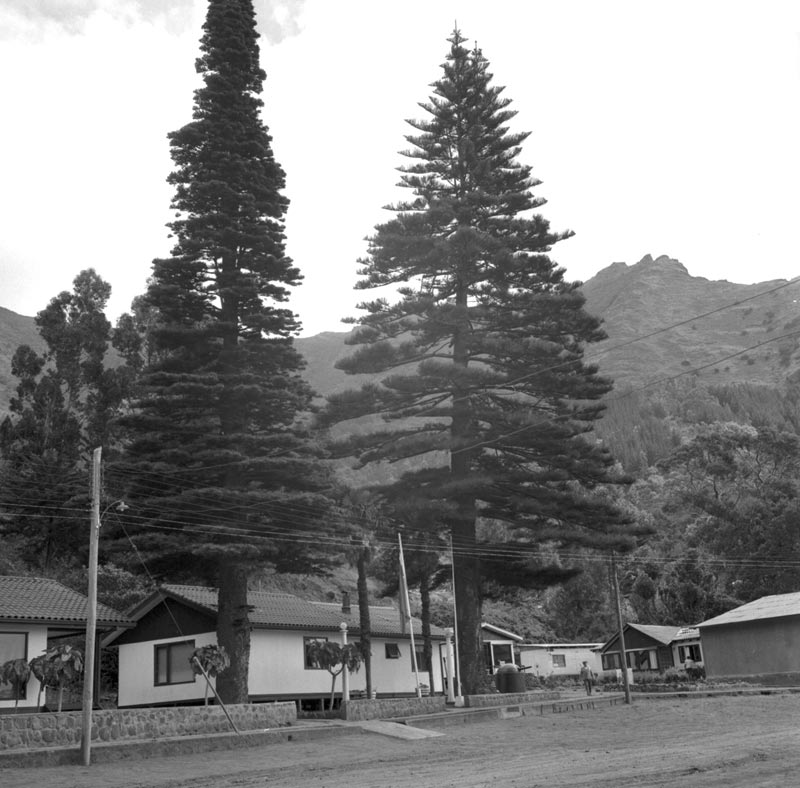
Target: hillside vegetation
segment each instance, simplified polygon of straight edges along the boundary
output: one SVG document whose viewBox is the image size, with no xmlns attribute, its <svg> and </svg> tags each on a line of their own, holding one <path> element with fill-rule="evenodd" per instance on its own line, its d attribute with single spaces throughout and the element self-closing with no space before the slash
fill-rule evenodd
<svg viewBox="0 0 800 788">
<path fill-rule="evenodd" d="M 800 416 L 800 285 L 781 281 L 744 285 L 694 277 L 675 259 L 647 256 L 632 266 L 616 262 L 582 285 L 589 311 L 602 317 L 609 338 L 587 349 L 587 354 L 615 384 L 594 436 L 605 443 L 634 482 L 622 493 L 623 504 L 654 533 L 620 564 L 626 617 L 646 623 L 690 624 L 759 595 L 800 588 L 800 574 L 785 560 L 800 548 L 800 471 L 798 467 Z M 612 605 L 605 557 L 578 551 L 554 557 L 564 566 L 583 570 L 575 579 L 545 591 L 488 589 L 483 618 L 531 639 L 602 640 L 613 627 Z M 306 361 L 304 375 L 321 401 L 324 396 L 358 386 L 370 378 L 366 375 L 348 376 L 334 365 L 350 352 L 346 333 L 330 332 L 295 340 Z M 11 373 L 11 359 L 18 345 L 43 346 L 32 319 L 0 308 L 0 412 L 6 411 L 16 383 Z M 330 599 L 355 590 L 355 574 L 344 561 L 325 577 L 265 574 L 256 580 L 261 588 L 277 588 L 311 598 Z M 397 471 L 391 464 L 366 474 L 341 461 L 336 472 L 351 485 L 383 481 Z M 447 584 L 431 592 L 432 620 L 448 626 L 453 606 Z M 0 571 L 36 571 L 36 567 L 21 567 L 9 552 Z M 372 600 L 381 600 L 386 578 L 369 582 Z M 76 587 L 86 580 L 71 568 L 64 577 Z M 419 613 L 420 598 L 415 594 L 412 604 Z"/>
</svg>

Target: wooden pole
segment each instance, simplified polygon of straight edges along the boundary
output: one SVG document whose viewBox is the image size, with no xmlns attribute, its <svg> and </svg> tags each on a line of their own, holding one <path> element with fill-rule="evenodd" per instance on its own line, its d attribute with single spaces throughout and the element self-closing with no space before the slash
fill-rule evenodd
<svg viewBox="0 0 800 788">
<path fill-rule="evenodd" d="M 221 707 L 233 730 L 239 735 L 242 735 L 227 709 L 225 705 L 221 700 L 216 690 L 215 686 L 211 683 L 210 678 L 197 656 L 193 656 L 193 660 L 201 672 L 206 682 L 208 688 L 210 688 L 214 695 L 217 702 Z"/>
<path fill-rule="evenodd" d="M 454 554 L 452 537 L 452 533 L 449 538 L 449 542 L 451 561 L 451 575 L 453 595 L 453 607 L 454 633 L 453 642 L 456 678 L 455 697 L 455 702 L 456 706 L 463 706 L 464 702 L 462 694 L 461 677 L 460 661 L 458 645 L 458 618 L 456 600 L 456 581 L 454 563 Z"/>
<path fill-rule="evenodd" d="M 95 650 L 97 611 L 97 585 L 98 549 L 100 522 L 100 490 L 101 448 L 96 448 L 93 453 L 92 474 L 92 501 L 90 531 L 90 546 L 88 572 L 88 597 L 85 652 L 84 657 L 83 712 L 82 741 L 81 746 L 83 766 L 89 766 L 91 761 L 92 712 L 94 696 Z"/>
<path fill-rule="evenodd" d="M 417 698 L 421 697 L 421 692 L 414 634 L 413 623 L 410 608 L 410 603 L 403 551 L 401 535 L 398 531 L 399 558 L 400 570 L 400 592 L 403 596 L 407 618 L 407 624 L 409 629 L 412 664 L 413 671 L 415 676 Z"/>
<path fill-rule="evenodd" d="M 631 704 L 632 701 L 627 663 L 626 652 L 620 594 L 618 582 L 615 553 L 612 549 L 611 556 L 611 573 L 615 599 L 618 628 L 618 640 L 620 649 L 624 691 L 626 704 Z"/>
</svg>

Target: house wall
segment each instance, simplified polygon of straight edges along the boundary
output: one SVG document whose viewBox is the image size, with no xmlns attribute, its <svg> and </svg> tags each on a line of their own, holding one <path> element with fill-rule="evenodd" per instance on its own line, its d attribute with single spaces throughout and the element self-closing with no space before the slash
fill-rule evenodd
<svg viewBox="0 0 800 788">
<path fill-rule="evenodd" d="M 196 676 L 194 682 L 168 685 L 156 685 L 154 672 L 155 668 L 155 646 L 167 643 L 176 643 L 191 639 L 195 641 L 195 647 L 216 644 L 216 636 L 213 631 L 189 636 L 174 637 L 120 645 L 119 650 L 118 695 L 118 707 L 160 704 L 174 704 L 205 698 L 205 679 Z"/>
<path fill-rule="evenodd" d="M 304 637 L 318 637 L 341 642 L 341 635 L 330 631 L 306 632 L 271 630 L 254 630 L 251 636 L 250 693 L 252 697 L 296 696 L 314 694 L 327 695 L 331 688 L 331 675 L 325 670 L 305 668 Z M 382 694 L 412 693 L 416 691 L 416 682 L 412 667 L 410 640 L 372 637 L 372 687 Z M 433 685 L 437 691 L 443 690 L 441 667 L 437 656 L 438 650 L 434 643 L 433 656 Z M 363 665 L 358 672 L 350 675 L 350 691 L 366 690 L 366 678 Z M 396 643 L 400 653 L 398 658 L 386 658 L 386 643 Z M 420 670 L 420 683 L 431 684 L 428 673 Z M 342 691 L 342 675 L 336 678 L 336 694 Z"/>
<path fill-rule="evenodd" d="M 305 664 L 304 637 L 318 637 L 341 642 L 341 634 L 329 631 L 299 631 L 254 629 L 251 633 L 251 645 L 249 669 L 249 694 L 252 699 L 281 699 L 329 695 L 332 681 L 330 673 L 323 669 L 306 669 Z M 201 700 L 205 693 L 205 682 L 200 676 L 192 683 L 156 686 L 154 678 L 154 649 L 156 645 L 190 639 L 184 636 L 121 645 L 119 649 L 119 707 L 160 704 L 171 704 Z M 411 693 L 417 690 L 412 668 L 410 640 L 372 638 L 372 685 L 381 695 Z M 433 666 L 435 690 L 441 691 L 443 686 L 438 651 L 434 643 Z M 358 672 L 350 676 L 350 690 L 364 690 L 367 685 L 363 665 Z M 191 636 L 197 646 L 217 643 L 215 633 L 209 632 Z M 386 659 L 386 642 L 396 643 L 401 653 L 398 659 Z M 342 691 L 342 678 L 340 674 L 336 680 L 335 694 L 340 695 Z M 426 672 L 420 672 L 420 683 L 432 684 Z"/>
<path fill-rule="evenodd" d="M 27 632 L 27 651 L 25 658 L 28 662 L 35 657 L 43 655 L 47 648 L 47 626 L 3 624 L 0 628 L 0 632 L 12 633 Z M 32 674 L 26 687 L 26 698 L 19 701 L 18 709 L 35 708 L 39 689 L 39 682 Z M 0 689 L 12 695 L 10 699 L 0 700 L 0 709 L 13 709 L 15 704 L 13 697 L 13 691 L 10 685 L 0 685 Z"/>
<path fill-rule="evenodd" d="M 800 617 L 786 617 L 701 628 L 701 637 L 706 673 L 708 677 L 743 677 L 800 672 Z"/>
<path fill-rule="evenodd" d="M 540 676 L 575 676 L 579 675 L 583 661 L 587 662 L 592 671 L 598 673 L 602 670 L 601 659 L 598 652 L 589 647 L 582 647 L 563 645 L 544 646 L 532 644 L 522 644 L 518 646 L 521 666 L 529 666 L 530 674 Z M 554 665 L 553 655 L 563 655 L 565 666 Z"/>
</svg>

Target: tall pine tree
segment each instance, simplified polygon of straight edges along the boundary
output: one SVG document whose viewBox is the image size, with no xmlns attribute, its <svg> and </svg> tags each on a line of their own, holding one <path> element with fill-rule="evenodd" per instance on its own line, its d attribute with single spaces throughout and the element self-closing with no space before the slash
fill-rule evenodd
<svg viewBox="0 0 800 788">
<path fill-rule="evenodd" d="M 429 102 L 420 104 L 429 117 L 408 122 L 414 128 L 400 182 L 414 197 L 390 207 L 396 217 L 376 227 L 360 272 L 359 289 L 401 285 L 397 303 L 381 298 L 359 305 L 366 312 L 348 341 L 361 347 L 338 365 L 348 373 L 374 373 L 378 382 L 330 398 L 323 423 L 340 423 L 372 413 L 384 416 L 386 428 L 368 435 L 354 435 L 340 442 L 335 451 L 366 463 L 417 458 L 416 467 L 383 491 L 389 499 L 427 498 L 432 521 L 445 521 L 453 539 L 462 681 L 466 693 L 477 690 L 484 671 L 480 646 L 482 555 L 493 557 L 485 562 L 486 574 L 545 584 L 562 577 L 550 567 L 537 575 L 537 546 L 543 543 L 597 545 L 626 543 L 624 519 L 613 505 L 590 495 L 593 487 L 612 480 L 612 457 L 596 442 L 585 438 L 602 411 L 600 400 L 612 385 L 582 360 L 584 344 L 605 338 L 597 319 L 585 313 L 578 283 L 564 282 L 563 271 L 547 257 L 552 245 L 572 234 L 553 232 L 537 210 L 545 201 L 531 193 L 539 183 L 517 158 L 527 134 L 510 132 L 506 124 L 515 116 L 500 88 L 493 85 L 488 63 L 479 48 L 468 49 L 458 29 L 449 40 L 451 46 Z M 481 520 L 506 523 L 502 537 L 496 545 L 481 535 Z"/>
<path fill-rule="evenodd" d="M 209 0 L 197 69 L 205 84 L 196 91 L 193 121 L 169 135 L 175 168 L 168 181 L 176 187 L 172 204 L 177 218 L 169 225 L 177 241 L 170 257 L 154 261 L 152 279 L 140 308 L 148 311 L 148 363 L 142 373 L 140 395 L 131 414 L 122 421 L 131 433 L 126 458 L 109 477 L 129 487 L 131 522 L 138 523 L 137 545 L 152 571 L 171 577 L 207 577 L 218 586 L 218 641 L 231 655 L 231 667 L 217 679 L 221 697 L 228 702 L 246 702 L 248 694 L 249 619 L 246 592 L 250 567 L 280 561 L 284 548 L 297 548 L 298 530 L 317 527 L 316 515 L 326 506 L 317 449 L 298 425 L 298 415 L 310 407 L 310 391 L 299 375 L 303 363 L 291 340 L 300 325 L 283 303 L 302 277 L 284 250 L 284 172 L 274 158 L 269 134 L 261 119 L 263 79 L 252 0 Z"/>
</svg>

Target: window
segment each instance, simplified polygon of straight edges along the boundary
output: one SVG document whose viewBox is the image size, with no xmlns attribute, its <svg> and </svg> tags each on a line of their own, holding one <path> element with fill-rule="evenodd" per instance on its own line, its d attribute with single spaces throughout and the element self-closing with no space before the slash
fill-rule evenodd
<svg viewBox="0 0 800 788">
<path fill-rule="evenodd" d="M 310 648 L 313 644 L 326 642 L 328 638 L 320 637 L 304 637 L 303 641 L 304 647 L 304 665 L 306 670 L 318 670 L 322 668 L 316 659 L 311 655 Z"/>
<path fill-rule="evenodd" d="M 425 672 L 429 671 L 429 666 L 424 654 L 424 645 L 415 641 L 415 647 L 417 667 L 418 672 Z M 411 666 L 410 668 L 413 672 L 414 668 L 413 660 L 411 660 Z"/>
<path fill-rule="evenodd" d="M 566 656 L 563 654 L 552 654 L 552 663 L 553 667 L 562 668 L 566 668 Z"/>
<path fill-rule="evenodd" d="M 398 659 L 401 657 L 401 653 L 399 645 L 397 643 L 393 643 L 387 642 L 385 645 L 385 659 Z"/>
<path fill-rule="evenodd" d="M 28 636 L 26 632 L 0 632 L 0 665 L 10 660 L 21 658 L 27 660 L 27 640 Z M 0 684 L 0 699 L 14 699 L 14 692 L 13 687 L 9 684 Z M 21 692 L 20 699 L 25 699 L 25 693 L 26 687 L 23 687 Z"/>
<path fill-rule="evenodd" d="M 602 666 L 604 670 L 613 670 L 621 668 L 620 654 L 617 652 L 611 652 L 602 655 Z"/>
<path fill-rule="evenodd" d="M 631 658 L 633 655 L 634 663 L 635 670 L 656 670 L 657 668 L 652 654 L 650 650 L 644 650 L 632 653 L 628 652 L 627 656 L 628 666 L 631 667 Z"/>
<path fill-rule="evenodd" d="M 188 640 L 179 642 L 155 645 L 155 685 L 168 685 L 195 682 L 195 676 L 190 663 L 191 656 L 195 648 L 195 640 Z"/>
<path fill-rule="evenodd" d="M 681 663 L 685 663 L 687 659 L 697 662 L 702 660 L 700 644 L 690 644 L 678 647 L 679 659 Z"/>
</svg>

